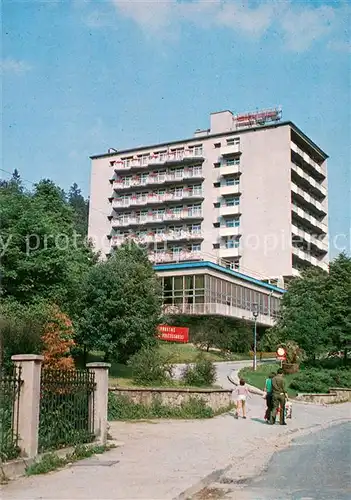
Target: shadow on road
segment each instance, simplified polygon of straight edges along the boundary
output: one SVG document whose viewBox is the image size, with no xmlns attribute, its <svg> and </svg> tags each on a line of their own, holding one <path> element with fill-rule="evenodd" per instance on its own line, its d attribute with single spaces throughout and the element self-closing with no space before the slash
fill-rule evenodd
<svg viewBox="0 0 351 500">
<path fill-rule="evenodd" d="M 263 419 L 258 418 L 254 417 L 256 418 L 251 418 L 252 421 L 257 422 L 262 424 L 266 424 L 266 421 Z"/>
</svg>

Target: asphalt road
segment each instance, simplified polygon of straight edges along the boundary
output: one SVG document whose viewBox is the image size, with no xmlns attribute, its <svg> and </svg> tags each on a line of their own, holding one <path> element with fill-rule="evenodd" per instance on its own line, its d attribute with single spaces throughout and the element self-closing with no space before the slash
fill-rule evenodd
<svg viewBox="0 0 351 500">
<path fill-rule="evenodd" d="M 351 500 L 351 422 L 331 427 L 305 437 L 297 438 L 289 448 L 275 454 L 269 464 L 266 472 L 249 482 L 247 486 L 236 492 L 232 498 L 243 500 Z"/>
</svg>

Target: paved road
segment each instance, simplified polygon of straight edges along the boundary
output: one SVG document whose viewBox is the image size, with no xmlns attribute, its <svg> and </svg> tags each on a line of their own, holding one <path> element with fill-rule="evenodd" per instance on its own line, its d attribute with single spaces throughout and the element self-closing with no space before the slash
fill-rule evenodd
<svg viewBox="0 0 351 500">
<path fill-rule="evenodd" d="M 294 441 L 291 447 L 275 454 L 269 464 L 265 473 L 251 481 L 247 487 L 230 495 L 228 498 L 244 500 L 344 500 L 351 499 L 351 423 L 346 423 L 320 431 L 316 434 L 299 438 Z"/>
</svg>

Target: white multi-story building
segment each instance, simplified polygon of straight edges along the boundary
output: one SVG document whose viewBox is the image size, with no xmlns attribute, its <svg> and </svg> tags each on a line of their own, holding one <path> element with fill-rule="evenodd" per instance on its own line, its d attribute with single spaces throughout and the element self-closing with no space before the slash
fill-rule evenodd
<svg viewBox="0 0 351 500">
<path fill-rule="evenodd" d="M 317 266 L 328 269 L 328 224 L 326 154 L 290 121 L 280 122 L 280 110 L 270 110 L 261 112 L 235 116 L 229 111 L 211 114 L 210 130 L 199 130 L 189 139 L 125 150 L 110 150 L 107 154 L 92 156 L 89 232 L 98 250 L 105 254 L 128 238 L 147 245 L 151 260 L 156 264 L 202 261 L 215 262 L 258 278 L 268 280 L 278 279 L 280 284 L 306 266 Z"/>
</svg>

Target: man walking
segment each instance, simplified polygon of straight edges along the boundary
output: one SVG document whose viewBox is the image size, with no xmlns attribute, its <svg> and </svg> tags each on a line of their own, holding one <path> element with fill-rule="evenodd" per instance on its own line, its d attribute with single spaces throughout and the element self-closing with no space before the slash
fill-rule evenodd
<svg viewBox="0 0 351 500">
<path fill-rule="evenodd" d="M 277 375 L 274 376 L 272 380 L 272 410 L 269 423 L 271 424 L 275 424 L 277 411 L 280 405 L 280 425 L 286 425 L 285 418 L 285 406 L 287 395 L 284 378 L 283 377 L 283 371 L 280 367 L 277 372 Z"/>
</svg>

